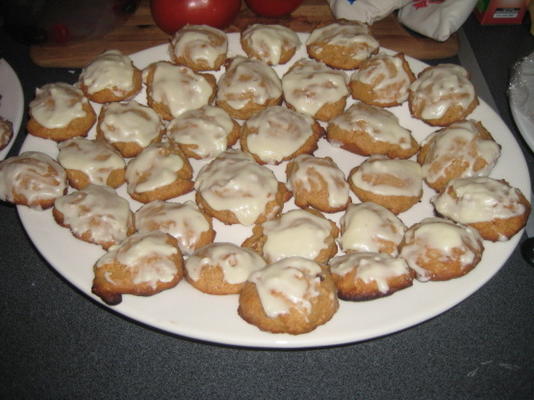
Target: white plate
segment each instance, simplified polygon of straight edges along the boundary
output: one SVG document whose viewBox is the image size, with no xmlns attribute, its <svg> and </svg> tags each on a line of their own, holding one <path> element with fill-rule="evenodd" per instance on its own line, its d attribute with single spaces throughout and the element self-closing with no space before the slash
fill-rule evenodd
<svg viewBox="0 0 534 400">
<path fill-rule="evenodd" d="M 522 136 L 533 152 L 534 150 L 534 52 L 528 56 L 522 59 L 514 65 L 512 75 L 510 82 L 509 92 L 510 106 L 514 120 Z"/>
<path fill-rule="evenodd" d="M 5 148 L 0 151 L 0 161 L 5 158 L 13 144 L 17 135 L 22 121 L 24 110 L 24 96 L 20 82 L 16 74 L 9 64 L 5 59 L 0 59 L 0 93 L 1 97 L 0 102 L 0 116 L 12 122 L 14 134 L 9 143 Z"/>
<path fill-rule="evenodd" d="M 176 287 L 151 297 L 123 296 L 123 302 L 112 309 L 143 323 L 176 334 L 203 340 L 234 345 L 261 347 L 291 348 L 325 346 L 360 341 L 384 335 L 418 324 L 447 310 L 463 300 L 487 282 L 503 265 L 517 244 L 520 233 L 506 243 L 485 243 L 486 249 L 481 262 L 474 270 L 464 277 L 446 282 L 415 283 L 412 287 L 385 298 L 366 302 L 341 302 L 339 310 L 329 322 L 310 333 L 297 336 L 265 333 L 243 321 L 237 314 L 238 295 L 218 296 L 204 294 L 194 289 L 184 280 Z M 50 211 L 40 212 L 19 206 L 20 217 L 31 239 L 42 254 L 55 269 L 84 293 L 100 302 L 91 292 L 92 265 L 104 252 L 99 247 L 76 240 L 67 229 L 61 228 L 54 222 Z M 525 193 L 530 193 L 530 182 L 527 167 L 519 147 L 501 118 L 483 102 L 471 116 L 482 121 L 502 146 L 502 156 L 491 176 L 506 179 Z M 331 146 L 322 138 L 316 156 L 330 155 L 346 173 L 354 166 L 362 162 L 364 158 Z M 418 141 L 434 130 L 422 122 L 411 118 L 406 104 L 393 110 L 399 117 L 402 125 L 410 129 Z M 251 233 L 251 229 L 240 226 L 225 226 L 215 220 L 216 241 L 231 241 L 238 244 Z M 423 201 L 400 216 L 408 226 L 433 213 L 429 201 L 433 193 L 426 187 Z M 141 68 L 158 59 L 167 59 L 167 46 L 163 45 L 134 54 L 132 58 L 137 66 Z M 22 150 L 40 150 L 56 156 L 56 143 L 29 136 Z M 230 55 L 241 53 L 237 34 L 230 34 Z M 284 180 L 285 164 L 272 169 L 280 180 Z M 426 64 L 409 58 L 414 71 L 420 71 Z M 301 48 L 292 61 L 305 56 L 305 49 Z M 181 201 L 194 198 L 192 193 L 177 199 Z M 337 222 L 342 213 L 327 216 Z M 281 75 L 289 66 L 281 66 L 276 69 Z M 195 172 L 203 163 L 192 161 Z M 131 201 L 132 209 L 136 210 L 141 204 Z M 118 189 L 120 194 L 126 197 L 124 186 Z M 287 203 L 285 209 L 294 208 L 294 202 Z M 138 99 L 145 101 L 143 93 Z"/>
</svg>

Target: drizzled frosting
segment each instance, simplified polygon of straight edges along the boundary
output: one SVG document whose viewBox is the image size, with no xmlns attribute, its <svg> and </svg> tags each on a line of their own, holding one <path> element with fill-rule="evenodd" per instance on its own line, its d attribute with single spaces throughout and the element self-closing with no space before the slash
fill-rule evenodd
<svg viewBox="0 0 534 400">
<path fill-rule="evenodd" d="M 54 206 L 63 216 L 63 223 L 69 227 L 76 236 L 80 236 L 84 234 L 89 234 L 90 241 L 98 243 L 109 242 L 118 243 L 127 237 L 129 224 L 131 221 L 131 215 L 128 201 L 116 194 L 114 190 L 106 186 L 96 185 L 90 184 L 84 189 L 56 199 Z"/>
<path fill-rule="evenodd" d="M 264 234 L 266 238 L 263 248 L 263 254 L 266 259 L 272 262 L 277 261 L 286 257 L 297 256 L 312 259 L 318 256 L 321 251 L 328 247 L 327 239 L 332 236 L 332 228 L 330 222 L 326 219 L 306 211 L 299 209 L 295 209 L 282 214 L 279 218 L 265 222 L 262 226 Z"/>
<path fill-rule="evenodd" d="M 366 285 L 375 281 L 379 291 L 384 294 L 389 292 L 390 288 L 388 281 L 390 279 L 404 275 L 409 274 L 410 270 L 405 260 L 401 258 L 395 258 L 387 254 L 382 253 L 365 252 L 339 256 L 332 259 L 329 264 L 332 273 L 340 276 L 344 276 L 354 271 L 355 275 L 354 278 L 363 281 Z"/>
<path fill-rule="evenodd" d="M 211 97 L 213 93 L 213 89 L 205 77 L 196 73 L 191 69 L 185 66 L 178 66 L 165 61 L 161 61 L 153 64 L 143 71 L 145 82 L 149 71 L 153 71 L 153 78 L 147 89 L 147 94 L 157 103 L 167 106 L 171 115 L 176 117 L 186 111 L 198 108 L 209 103 Z"/>
<path fill-rule="evenodd" d="M 73 138 L 58 144 L 58 161 L 65 169 L 81 171 L 88 176 L 90 183 L 105 185 L 111 172 L 125 168 L 125 162 L 121 156 L 110 146 L 104 142 L 82 138 Z"/>
<path fill-rule="evenodd" d="M 121 142 L 128 143 L 135 143 L 142 147 L 148 146 L 154 139 L 158 137 L 162 128 L 162 123 L 160 117 L 154 110 L 135 101 L 131 101 L 127 103 L 120 103 L 116 102 L 105 105 L 102 111 L 103 117 L 99 123 L 99 128 L 102 132 L 106 140 L 111 143 Z"/>
<path fill-rule="evenodd" d="M 157 230 L 170 234 L 177 239 L 180 249 L 183 254 L 189 255 L 197 248 L 197 244 L 202 234 L 211 228 L 210 224 L 194 202 L 190 201 L 183 203 L 163 202 L 165 201 L 157 200 L 146 204 L 136 211 L 135 216 L 135 223 L 136 229 L 140 232 L 147 232 Z"/>
<path fill-rule="evenodd" d="M 440 64 L 424 70 L 410 86 L 410 90 L 413 94 L 412 103 L 414 108 L 419 108 L 422 104 L 421 117 L 428 120 L 441 118 L 451 106 L 460 106 L 465 109 L 475 100 L 475 91 L 473 86 L 468 77 L 468 72 L 461 66 L 454 64 Z"/>
<path fill-rule="evenodd" d="M 207 25 L 187 25 L 175 33 L 171 41 L 170 50 L 176 57 L 183 57 L 189 59 L 194 63 L 205 62 L 209 68 L 215 68 L 217 59 L 219 57 L 226 54 L 228 47 L 228 43 L 226 35 L 223 31 Z"/>
<path fill-rule="evenodd" d="M 313 135 L 313 127 L 314 121 L 310 116 L 302 114 L 280 106 L 272 106 L 256 114 L 246 121 L 246 126 L 250 132 L 246 138 L 248 150 L 259 157 L 263 162 L 270 163 L 276 163 L 280 162 L 294 153 L 305 144 L 308 139 Z"/>
<path fill-rule="evenodd" d="M 404 235 L 406 228 L 404 224 L 397 216 L 387 209 L 377 204 L 370 202 L 355 204 L 350 204 L 345 213 L 340 220 L 341 235 L 339 241 L 341 249 L 345 252 L 382 252 L 384 247 L 388 243 L 393 243 L 394 247 L 394 251 L 390 254 L 395 257 L 398 253 L 397 247 L 400 243 Z"/>
<path fill-rule="evenodd" d="M 279 98 L 282 94 L 282 89 L 280 79 L 274 70 L 262 61 L 250 59 L 240 56 L 236 56 L 232 61 L 226 72 L 220 78 L 218 84 L 217 101 L 223 101 L 227 103 L 234 109 L 242 109 L 250 102 L 257 104 L 266 104 L 268 100 Z"/>
<path fill-rule="evenodd" d="M 132 280 L 134 284 L 143 284 L 147 283 L 154 288 L 160 282 L 171 282 L 179 271 L 173 256 L 180 254 L 178 248 L 167 242 L 168 238 L 167 234 L 157 231 L 145 233 L 137 233 L 124 240 L 120 245 L 114 246 L 103 256 L 96 262 L 96 268 L 113 263 L 120 263 L 133 275 Z"/>
<path fill-rule="evenodd" d="M 67 127 L 74 119 L 86 117 L 87 113 L 82 106 L 89 104 L 87 100 L 80 89 L 66 83 L 59 82 L 47 84 L 36 90 L 35 98 L 29 103 L 30 112 L 31 116 L 41 125 L 50 129 Z"/>
<path fill-rule="evenodd" d="M 289 312 L 290 308 L 295 308 L 305 314 L 309 313 L 312 307 L 311 300 L 320 294 L 319 288 L 321 281 L 321 267 L 313 261 L 299 257 L 290 257 L 279 261 L 251 274 L 249 280 L 255 284 L 263 309 L 268 317 L 275 318 Z"/>
<path fill-rule="evenodd" d="M 347 96 L 349 92 L 347 86 L 347 75 L 342 71 L 334 70 L 319 62 L 307 59 L 301 59 L 294 66 L 282 79 L 282 84 L 285 101 L 290 104 L 298 111 L 313 116 L 323 105 L 334 103 Z"/>
<path fill-rule="evenodd" d="M 418 196 L 422 193 L 422 171 L 420 166 L 417 162 L 410 160 L 389 159 L 379 156 L 372 156 L 362 163 L 356 171 L 350 178 L 353 184 L 359 188 L 366 191 L 381 195 L 392 196 L 407 196 L 411 197 Z"/>
<path fill-rule="evenodd" d="M 266 263 L 260 256 L 250 249 L 240 247 L 231 243 L 213 243 L 198 250 L 190 257 L 186 261 L 185 266 L 189 277 L 196 282 L 200 277 L 201 271 L 205 268 L 218 266 L 222 271 L 225 281 L 230 284 L 237 284 L 245 282 L 249 277 L 251 273 L 264 267 Z"/>
<path fill-rule="evenodd" d="M 408 149 L 412 146 L 411 137 L 411 132 L 407 129 L 401 126 L 397 117 L 391 111 L 362 103 L 358 102 L 349 107 L 344 113 L 331 120 L 331 124 L 348 131 L 362 131 L 375 141 L 381 142 L 385 142 L 399 146 L 404 149 Z"/>
<path fill-rule="evenodd" d="M 83 69 L 80 75 L 80 82 L 87 87 L 88 94 L 93 94 L 106 89 L 111 90 L 115 96 L 121 96 L 134 89 L 134 83 L 133 79 L 134 71 L 134 67 L 130 58 L 117 50 L 108 50 L 96 57 L 87 67 Z"/>
<path fill-rule="evenodd" d="M 271 170 L 256 163 L 249 154 L 234 150 L 228 150 L 221 154 L 209 164 L 203 167 L 198 174 L 195 184 L 195 188 L 212 208 L 216 210 L 231 210 L 242 225 L 251 225 L 266 209 L 267 203 L 273 201 L 278 191 L 278 182 Z M 277 208 L 272 212 L 278 212 Z"/>
<path fill-rule="evenodd" d="M 295 167 L 292 172 L 288 177 L 288 187 L 294 192 L 297 183 L 301 185 L 304 190 L 311 191 L 313 187 L 319 187 L 323 184 L 322 182 L 326 183 L 328 194 L 328 205 L 333 208 L 345 205 L 349 199 L 349 188 L 343 173 L 338 167 L 332 159 L 328 158 L 319 158 L 306 154 L 296 156 L 294 162 Z"/>
<path fill-rule="evenodd" d="M 298 47 L 301 43 L 295 32 L 288 28 L 280 25 L 274 25 L 252 24 L 242 34 L 242 40 L 247 42 L 254 51 L 256 56 L 260 59 L 272 65 L 279 64 L 282 53 Z"/>
<path fill-rule="evenodd" d="M 173 141 L 180 144 L 195 146 L 190 150 L 202 158 L 212 158 L 225 151 L 228 146 L 228 136 L 234 127 L 232 120 L 228 114 L 220 108 L 207 105 L 198 109 L 185 112 L 170 122 L 167 128 L 167 136 Z"/>
<path fill-rule="evenodd" d="M 19 197 L 22 196 L 26 199 L 26 204 L 32 208 L 41 209 L 40 202 L 53 200 L 63 195 L 67 187 L 66 176 L 65 170 L 54 160 L 49 156 L 41 152 L 29 151 L 0 162 L 0 199 L 6 201 L 15 202 L 15 196 Z"/>
</svg>

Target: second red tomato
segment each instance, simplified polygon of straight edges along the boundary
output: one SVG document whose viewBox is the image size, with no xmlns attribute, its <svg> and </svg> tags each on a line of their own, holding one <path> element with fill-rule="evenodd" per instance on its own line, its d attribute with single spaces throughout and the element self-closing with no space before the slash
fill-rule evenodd
<svg viewBox="0 0 534 400">
<path fill-rule="evenodd" d="M 249 8 L 254 12 L 259 15 L 270 17 L 276 17 L 285 15 L 290 13 L 299 7 L 303 0 L 245 0 Z"/>
</svg>

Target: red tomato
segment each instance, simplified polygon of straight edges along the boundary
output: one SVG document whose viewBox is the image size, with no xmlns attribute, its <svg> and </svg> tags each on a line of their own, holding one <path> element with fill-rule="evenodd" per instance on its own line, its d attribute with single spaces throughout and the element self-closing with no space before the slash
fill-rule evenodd
<svg viewBox="0 0 534 400">
<path fill-rule="evenodd" d="M 223 28 L 229 25 L 239 12 L 241 4 L 241 0 L 150 0 L 151 12 L 154 20 L 158 27 L 167 33 L 172 34 L 186 24 L 204 24 L 219 28 Z"/>
<path fill-rule="evenodd" d="M 303 0 L 245 0 L 249 8 L 254 12 L 262 16 L 275 17 L 282 16 L 290 13 L 300 6 Z"/>
</svg>

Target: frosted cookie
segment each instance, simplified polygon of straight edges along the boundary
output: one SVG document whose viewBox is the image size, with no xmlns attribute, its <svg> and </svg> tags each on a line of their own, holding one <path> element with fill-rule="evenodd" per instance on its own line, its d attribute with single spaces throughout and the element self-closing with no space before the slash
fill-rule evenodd
<svg viewBox="0 0 534 400">
<path fill-rule="evenodd" d="M 284 184 L 277 181 L 273 172 L 269 169 L 256 163 L 250 154 L 239 151 L 233 150 L 228 150 L 200 169 L 195 182 L 196 202 L 205 213 L 218 219 L 226 224 L 238 224 L 249 225 L 258 224 L 279 215 L 284 203 L 291 197 Z"/>
<path fill-rule="evenodd" d="M 357 301 L 370 300 L 390 295 L 402 289 L 412 286 L 414 273 L 410 269 L 404 259 L 400 258 L 396 258 L 384 253 L 363 252 L 339 256 L 332 259 L 329 264 L 332 277 L 337 287 L 338 297 L 344 300 Z"/>
<path fill-rule="evenodd" d="M 287 164 L 286 171 L 288 188 L 292 191 L 294 198 L 295 204 L 301 208 L 305 208 L 309 206 L 324 212 L 332 213 L 344 210 L 350 202 L 349 187 L 344 174 L 330 157 L 320 158 L 305 154 L 299 156 Z"/>
<path fill-rule="evenodd" d="M 143 72 L 143 80 L 147 86 L 147 103 L 152 108 L 165 120 L 171 120 L 186 111 L 198 108 L 208 104 L 213 100 L 216 90 L 216 81 L 213 75 L 197 73 L 188 67 L 184 66 L 175 65 L 166 61 L 159 61 L 148 66 Z"/>
<path fill-rule="evenodd" d="M 287 257 L 296 256 L 311 259 L 319 263 L 325 263 L 337 253 L 337 246 L 334 239 L 338 236 L 338 229 L 334 222 L 330 221 L 317 211 L 311 211 L 295 209 L 282 214 L 277 218 L 254 226 L 252 236 L 245 240 L 242 245 L 252 249 L 263 256 L 267 262 L 272 263 Z"/>
<path fill-rule="evenodd" d="M 369 202 L 355 204 L 350 204 L 340 220 L 340 230 L 341 234 L 338 242 L 342 251 L 346 253 L 371 252 L 374 253 L 385 253 L 395 257 L 398 255 L 398 247 L 403 238 L 406 228 L 403 222 L 394 214 L 386 208 L 375 203 Z"/>
<path fill-rule="evenodd" d="M 347 85 L 347 75 L 342 71 L 336 71 L 317 61 L 306 59 L 301 59 L 295 63 L 283 77 L 282 82 L 284 100 L 289 107 L 297 111 L 311 116 L 321 121 L 328 121 L 343 112 L 349 92 Z"/>
<path fill-rule="evenodd" d="M 78 137 L 62 142 L 58 144 L 58 155 L 57 159 L 66 171 L 69 184 L 73 187 L 80 190 L 90 184 L 105 185 L 116 188 L 123 184 L 124 180 L 126 163 L 119 153 L 110 145 L 105 142 L 97 140 L 92 140 Z"/>
<path fill-rule="evenodd" d="M 91 100 L 98 103 L 103 103 L 119 101 L 134 97 L 141 90 L 142 84 L 142 76 L 141 71 L 134 66 L 131 59 L 117 50 L 108 50 L 99 55 L 88 65 L 80 72 L 79 81 L 80 88 L 87 97 Z"/>
<path fill-rule="evenodd" d="M 396 214 L 407 210 L 417 203 L 421 198 L 423 192 L 422 187 L 422 170 L 420 166 L 417 162 L 410 160 L 406 160 L 388 159 L 382 156 L 372 156 L 351 171 L 349 175 L 348 182 L 351 189 L 362 202 L 371 201 L 383 206 Z"/>
<path fill-rule="evenodd" d="M 156 231 L 147 233 L 137 233 L 130 236 L 118 245 L 113 247 L 94 264 L 94 278 L 91 292 L 98 296 L 107 304 L 114 305 L 121 303 L 123 294 L 128 294 L 140 296 L 150 296 L 177 285 L 184 275 L 183 259 L 175 239 L 171 236 L 162 232 Z"/>
<path fill-rule="evenodd" d="M 355 21 L 350 21 L 342 20 L 314 29 L 311 33 L 306 43 L 307 51 L 310 57 L 319 60 L 332 67 L 344 69 L 354 69 L 359 67 L 362 62 L 378 51 L 379 45 L 378 41 L 370 34 L 369 27 L 365 24 Z"/>
<path fill-rule="evenodd" d="M 438 130 L 427 137 L 421 144 L 421 148 L 416 160 L 421 164 L 425 182 L 436 191 L 441 191 L 450 180 L 460 177 L 488 176 L 500 156 L 500 145 L 495 142 L 491 135 L 480 122 L 469 120 L 455 123 L 448 127 Z"/>
<path fill-rule="evenodd" d="M 11 157 L 0 162 L 0 200 L 5 201 L 19 205 L 24 205 L 38 210 L 45 209 L 52 207 L 56 198 L 63 196 L 67 191 L 67 180 L 65 170 L 54 160 L 49 156 L 40 152 L 29 151 L 23 153 L 18 156 Z"/>
<path fill-rule="evenodd" d="M 271 106 L 257 113 L 246 121 L 241 131 L 240 143 L 242 150 L 250 153 L 259 164 L 278 164 L 283 161 L 292 159 L 298 155 L 306 153 L 313 153 L 317 148 L 317 143 L 323 132 L 322 127 L 309 116 L 281 106 Z"/>
<path fill-rule="evenodd" d="M 346 111 L 329 122 L 327 130 L 327 138 L 329 142 L 351 152 L 365 156 L 379 154 L 385 155 L 391 158 L 409 158 L 419 150 L 419 146 L 408 129 L 401 126 L 397 117 L 388 110 L 358 102 L 349 107 Z"/>
<path fill-rule="evenodd" d="M 195 71 L 218 70 L 225 61 L 228 48 L 228 43 L 226 34 L 222 31 L 216 28 L 206 25 L 186 25 L 173 35 L 170 44 L 169 51 L 171 58 L 175 63 L 187 66 Z"/>
<path fill-rule="evenodd" d="M 200 211 L 195 203 L 191 201 L 183 203 L 178 203 L 156 200 L 144 205 L 135 212 L 135 226 L 137 231 L 142 233 L 158 230 L 169 234 L 177 239 L 180 250 L 185 255 L 189 255 L 201 247 L 213 242 L 216 234 L 212 226 L 212 222 L 211 218 Z"/>
<path fill-rule="evenodd" d="M 36 90 L 35 98 L 29 103 L 29 110 L 30 118 L 27 125 L 27 130 L 32 135 L 47 139 L 51 139 L 59 142 L 77 136 L 86 136 L 88 132 L 96 120 L 96 115 L 91 105 L 80 89 L 66 83 L 59 82 L 47 84 Z"/>
<path fill-rule="evenodd" d="M 298 257 L 290 257 L 270 265 L 252 274 L 240 292 L 238 313 L 244 320 L 264 331 L 275 333 L 303 334 L 311 331 L 330 320 L 339 307 L 335 286 L 327 267 L 310 260 Z"/>
<path fill-rule="evenodd" d="M 350 90 L 353 98 L 374 106 L 389 107 L 400 105 L 408 99 L 409 88 L 415 77 L 408 63 L 401 52 L 395 55 L 379 54 L 374 56 L 362 62 L 358 70 L 352 73 L 349 83 Z"/>
<path fill-rule="evenodd" d="M 1 117 L 0 118 L 0 150 L 4 149 L 8 144 L 13 136 L 14 132 L 13 131 L 13 127 L 12 122 L 8 120 Z"/>
<path fill-rule="evenodd" d="M 97 138 L 107 141 L 120 152 L 122 156 L 127 158 L 134 157 L 150 144 L 159 141 L 165 130 L 160 117 L 155 111 L 150 108 L 135 101 L 131 101 L 126 103 L 111 103 L 103 106 L 99 115 L 97 126 Z"/>
<path fill-rule="evenodd" d="M 285 26 L 279 25 L 254 24 L 247 27 L 241 34 L 241 45 L 246 54 L 251 58 L 258 59 L 263 61 L 270 65 L 286 64 L 292 58 L 298 48 L 301 44 L 300 40 L 295 32 Z"/>
<path fill-rule="evenodd" d="M 476 229 L 484 239 L 492 241 L 505 241 L 512 237 L 525 226 L 531 209 L 530 204 L 520 190 L 511 186 L 504 180 L 498 180 L 486 177 L 457 178 L 449 182 L 442 192 L 432 199 L 435 209 L 440 215 L 470 226 Z"/>
<path fill-rule="evenodd" d="M 134 232 L 133 214 L 129 207 L 128 201 L 120 196 L 110 187 L 90 184 L 82 190 L 73 192 L 56 200 L 52 211 L 55 221 L 60 225 L 71 230 L 72 234 L 77 238 L 84 241 L 100 245 L 105 249 L 117 244 Z"/>
<path fill-rule="evenodd" d="M 152 144 L 141 152 L 137 157 L 133 159 L 127 164 L 126 171 L 127 193 L 135 200 L 145 203 L 155 200 L 165 200 L 173 198 L 186 193 L 193 189 L 192 173 L 192 168 L 187 159 L 178 147 L 171 143 L 163 143 L 162 142 Z"/>
<path fill-rule="evenodd" d="M 417 279 L 421 281 L 435 280 L 436 281 L 453 279 L 464 275 L 470 271 L 479 263 L 484 249 L 482 239 L 476 230 L 468 226 L 462 225 L 443 218 L 428 218 L 410 227 L 406 232 L 400 247 L 400 256 L 406 260 L 410 268 L 415 271 Z"/>
<path fill-rule="evenodd" d="M 227 111 L 233 118 L 242 119 L 247 119 L 257 112 L 269 106 L 280 104 L 282 100 L 282 89 L 280 79 L 276 73 L 272 68 L 262 61 L 250 59 L 241 56 L 237 56 L 232 59 L 227 68 L 225 73 L 221 76 L 218 82 L 218 88 L 216 101 L 217 105 Z"/>
<path fill-rule="evenodd" d="M 190 257 L 186 261 L 185 265 L 186 279 L 191 285 L 202 292 L 217 295 L 238 294 L 242 288 L 252 272 L 262 269 L 266 263 L 260 256 L 253 251 L 236 245 L 231 243 L 213 243 L 199 249 Z"/>
<path fill-rule="evenodd" d="M 420 73 L 415 81 L 410 86 L 408 99 L 410 111 L 413 117 L 420 119 L 433 126 L 447 126 L 454 122 L 465 119 L 475 108 L 479 103 L 474 87 L 469 78 L 467 70 L 461 66 L 453 64 L 440 64 L 426 68 Z"/>
<path fill-rule="evenodd" d="M 207 105 L 198 109 L 187 111 L 171 121 L 167 127 L 166 133 L 168 138 L 180 147 L 186 156 L 198 159 L 214 158 L 215 157 L 237 142 L 239 138 L 240 127 L 238 123 L 229 117 L 226 111 L 218 107 Z"/>
</svg>

